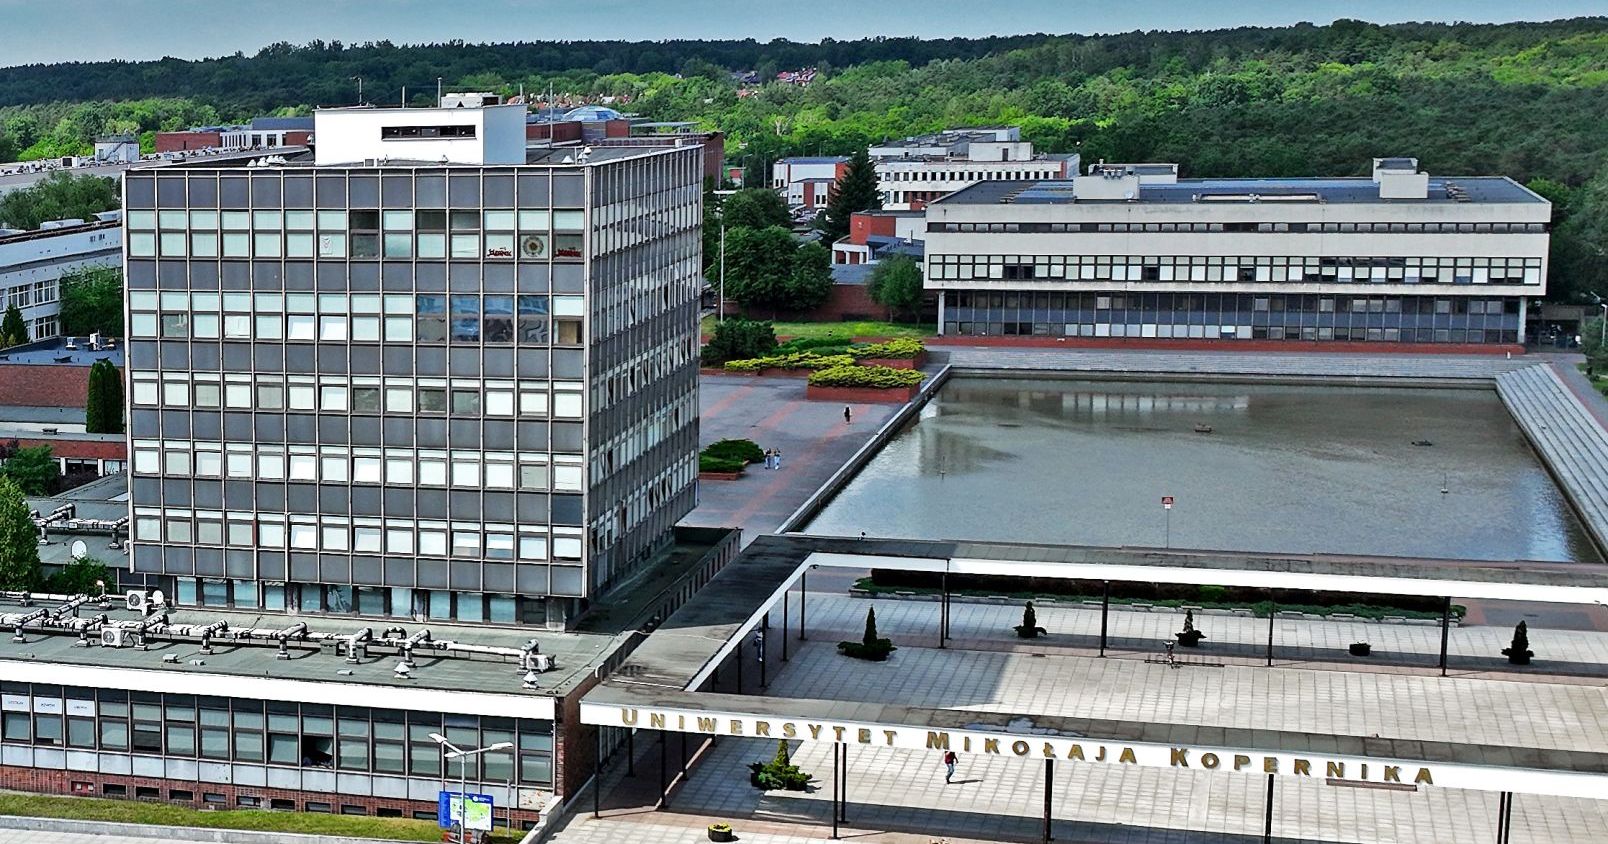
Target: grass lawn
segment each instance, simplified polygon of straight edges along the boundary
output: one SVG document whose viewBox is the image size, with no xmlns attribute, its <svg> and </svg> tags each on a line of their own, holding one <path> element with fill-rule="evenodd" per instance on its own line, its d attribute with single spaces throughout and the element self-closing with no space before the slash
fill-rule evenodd
<svg viewBox="0 0 1608 844">
<path fill-rule="evenodd" d="M 1595 388 L 1606 397 L 1608 397 L 1608 379 L 1600 375 L 1593 375 L 1590 379 Z M 1577 367 L 1583 374 L 1586 370 L 1586 363 L 1577 364 Z"/>
<path fill-rule="evenodd" d="M 190 827 L 281 832 L 426 842 L 440 842 L 442 833 L 435 822 L 414 820 L 299 812 L 230 809 L 206 811 L 167 803 L 9 793 L 0 793 L 0 815 Z M 500 830 L 491 839 L 502 844 L 518 841 L 521 836 L 511 836 Z"/>
<path fill-rule="evenodd" d="M 801 337 L 813 338 L 838 336 L 846 339 L 857 337 L 903 338 L 922 338 L 932 336 L 937 332 L 930 325 L 894 323 L 881 321 L 855 321 L 851 322 L 773 322 L 774 332 L 778 338 Z M 704 318 L 701 327 L 702 334 L 710 334 L 714 331 L 715 318 L 711 316 Z"/>
</svg>

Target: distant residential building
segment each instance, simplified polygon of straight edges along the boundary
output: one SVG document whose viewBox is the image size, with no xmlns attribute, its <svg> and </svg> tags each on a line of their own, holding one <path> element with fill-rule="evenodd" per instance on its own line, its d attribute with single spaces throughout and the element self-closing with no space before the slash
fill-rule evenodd
<svg viewBox="0 0 1608 844">
<path fill-rule="evenodd" d="M 1045 154 L 1036 152 L 1032 143 L 1021 139 L 1019 127 L 950 130 L 872 146 L 868 152 L 875 162 L 884 208 L 892 210 L 918 209 L 926 203 L 980 182 L 1030 179 L 1045 180 L 1068 178 L 1078 173 L 1080 157 L 1076 154 Z"/>
<path fill-rule="evenodd" d="M 30 231 L 0 229 L 0 291 L 5 296 L 0 308 L 17 306 L 30 332 L 25 341 L 45 340 L 59 336 L 60 280 L 63 275 L 78 269 L 95 266 L 116 267 L 121 263 L 121 213 L 113 211 L 102 214 L 96 221 L 66 220 L 47 223 L 41 229 Z"/>
<path fill-rule="evenodd" d="M 884 253 L 898 251 L 906 254 L 916 253 L 919 257 L 920 243 L 925 239 L 926 217 L 924 211 L 878 211 L 856 212 L 851 215 L 849 235 L 832 246 L 834 264 L 845 265 L 876 263 Z"/>
<path fill-rule="evenodd" d="M 1511 179 L 1491 176 L 1431 177 L 1411 158 L 1375 158 L 1370 178 L 1179 179 L 1176 165 L 1097 164 L 1075 179 L 989 181 L 937 200 L 926 209 L 926 288 L 939 292 L 939 331 L 945 334 L 1234 340 L 1351 341 L 1475 344 L 1523 342 L 1527 302 L 1545 295 L 1551 203 Z"/>
<path fill-rule="evenodd" d="M 824 209 L 828 203 L 830 194 L 837 182 L 845 173 L 849 158 L 845 156 L 815 156 L 811 157 L 792 157 L 779 160 L 772 166 L 772 187 L 779 191 L 788 205 L 813 210 Z"/>
</svg>

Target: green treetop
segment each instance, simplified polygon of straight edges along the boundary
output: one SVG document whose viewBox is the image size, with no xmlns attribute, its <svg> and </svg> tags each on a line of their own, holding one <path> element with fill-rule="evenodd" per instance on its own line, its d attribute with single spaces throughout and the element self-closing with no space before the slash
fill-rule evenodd
<svg viewBox="0 0 1608 844">
<path fill-rule="evenodd" d="M 37 532 L 22 490 L 10 478 L 0 477 L 0 590 L 29 590 L 37 588 L 41 574 L 37 540 Z"/>
</svg>

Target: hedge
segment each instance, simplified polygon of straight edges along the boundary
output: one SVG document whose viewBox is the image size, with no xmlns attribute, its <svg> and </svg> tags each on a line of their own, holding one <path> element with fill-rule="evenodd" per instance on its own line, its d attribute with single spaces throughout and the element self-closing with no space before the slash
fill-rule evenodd
<svg viewBox="0 0 1608 844">
<path fill-rule="evenodd" d="M 774 351 L 778 354 L 784 354 L 807 351 L 814 351 L 818 353 L 828 353 L 823 351 L 829 349 L 834 353 L 839 353 L 848 349 L 852 341 L 846 335 L 829 335 L 818 337 L 798 337 L 779 344 Z"/>
<path fill-rule="evenodd" d="M 918 370 L 908 369 L 898 369 L 882 366 L 859 366 L 850 365 L 833 367 L 812 372 L 808 380 L 809 385 L 825 387 L 886 388 L 910 387 L 920 384 L 926 376 Z"/>
<path fill-rule="evenodd" d="M 885 342 L 853 347 L 848 352 L 857 359 L 914 359 L 924 351 L 924 343 L 915 339 L 893 339 Z"/>
<path fill-rule="evenodd" d="M 747 461 L 741 459 L 717 456 L 704 453 L 699 454 L 699 472 L 710 472 L 734 473 L 743 471 Z"/>
<path fill-rule="evenodd" d="M 723 439 L 712 444 L 702 450 L 701 454 L 717 458 L 737 460 L 741 461 L 745 464 L 759 462 L 764 459 L 764 451 L 753 441 L 745 439 Z"/>
<path fill-rule="evenodd" d="M 854 358 L 849 355 L 822 355 L 811 352 L 800 352 L 791 354 L 730 361 L 724 364 L 725 371 L 734 372 L 756 372 L 769 369 L 797 370 L 801 369 L 816 370 L 842 366 L 853 366 Z"/>
</svg>

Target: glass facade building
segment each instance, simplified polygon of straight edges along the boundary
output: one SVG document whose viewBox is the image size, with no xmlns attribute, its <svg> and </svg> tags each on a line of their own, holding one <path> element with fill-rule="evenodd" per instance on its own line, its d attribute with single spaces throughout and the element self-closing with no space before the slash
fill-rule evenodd
<svg viewBox="0 0 1608 844">
<path fill-rule="evenodd" d="M 549 150 L 520 165 L 360 163 L 349 166 L 180 167 L 131 171 L 125 179 L 132 584 L 163 588 L 182 604 L 559 626 L 661 549 L 694 500 L 697 431 L 696 364 L 701 252 L 701 150 L 689 148 L 612 148 L 578 161 Z"/>
</svg>

